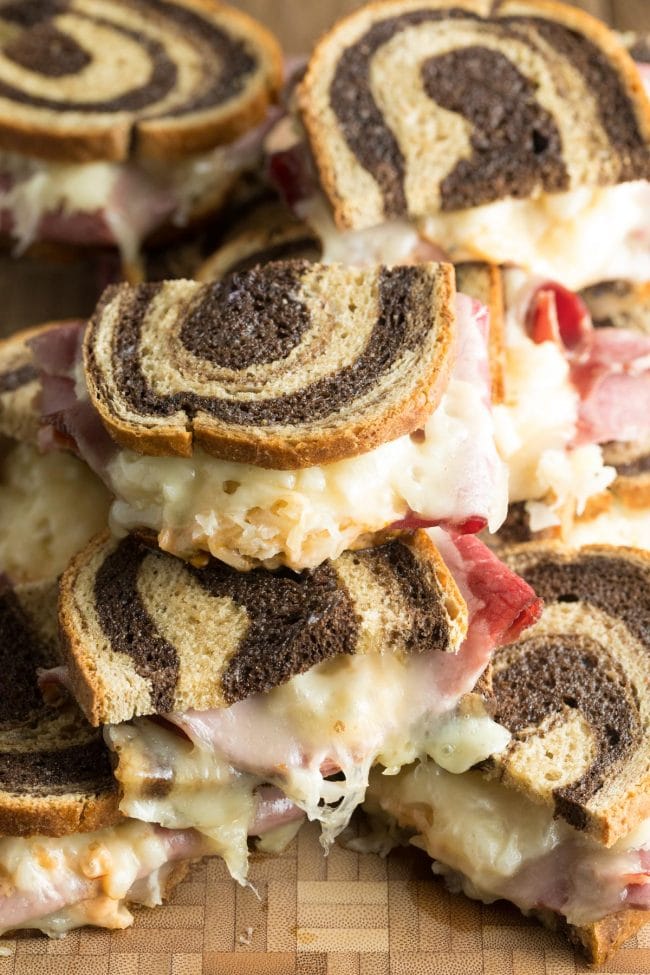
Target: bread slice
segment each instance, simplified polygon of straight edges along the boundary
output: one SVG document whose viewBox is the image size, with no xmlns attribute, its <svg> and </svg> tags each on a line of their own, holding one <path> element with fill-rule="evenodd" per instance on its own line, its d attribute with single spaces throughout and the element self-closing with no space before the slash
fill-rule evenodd
<svg viewBox="0 0 650 975">
<path fill-rule="evenodd" d="M 500 557 L 532 586 L 546 603 L 542 616 L 517 642 L 497 650 L 483 680 L 493 700 L 495 719 L 513 732 L 512 742 L 504 752 L 490 760 L 491 773 L 554 810 L 554 814 L 608 846 L 635 828 L 650 812 L 650 552 L 596 545 L 573 551 L 552 542 L 523 544 L 500 553 Z"/>
<path fill-rule="evenodd" d="M 252 18 L 216 0 L 175 0 L 174 4 L 151 0 L 103 0 L 99 5 L 91 0 L 68 0 L 58 3 L 24 0 L 0 6 L 0 29 L 5 39 L 0 74 L 0 146 L 28 156 L 67 161 L 124 160 L 132 156 L 164 160 L 182 157 L 231 142 L 262 120 L 282 81 L 281 51 L 275 39 Z"/>
<path fill-rule="evenodd" d="M 197 280 L 206 283 L 222 279 L 229 274 L 246 271 L 256 266 L 278 261 L 293 259 L 302 259 L 314 262 L 319 261 L 322 254 L 322 247 L 317 237 L 307 225 L 298 220 L 281 203 L 267 202 L 256 209 L 230 233 L 225 241 L 199 266 L 194 275 Z"/>
<path fill-rule="evenodd" d="M 650 106 L 634 63 L 614 33 L 594 18 L 570 5 L 552 0 L 433 0 L 381 0 L 362 7 L 336 24 L 315 48 L 299 92 L 300 108 L 320 177 L 339 226 L 362 229 L 395 217 L 424 218 L 438 213 L 462 210 L 507 198 L 525 198 L 649 177 Z"/>
<path fill-rule="evenodd" d="M 430 264 L 408 267 L 360 269 L 295 261 L 280 262 L 230 276 L 225 281 L 204 285 L 183 280 L 131 288 L 126 285 L 107 289 L 94 315 L 85 337 L 85 371 L 90 396 L 111 436 L 120 444 L 144 454 L 190 456 L 197 445 L 217 457 L 274 469 L 297 469 L 356 456 L 420 428 L 436 408 L 445 389 L 451 367 L 455 317 L 453 269 L 450 265 Z"/>
<path fill-rule="evenodd" d="M 0 436 L 26 442 L 35 442 L 39 429 L 40 415 L 37 400 L 40 389 L 39 371 L 34 360 L 33 353 L 29 345 L 29 340 L 58 324 L 65 324 L 52 322 L 22 330 L 7 338 L 0 341 Z"/>
<path fill-rule="evenodd" d="M 467 630 L 467 609 L 453 579 L 427 534 L 419 531 L 412 538 L 392 541 L 375 549 L 344 553 L 339 559 L 298 575 L 287 570 L 238 572 L 215 559 L 197 569 L 130 536 L 120 541 L 101 534 L 75 558 L 62 578 L 59 610 L 60 626 L 75 696 L 91 723 L 117 723 L 142 714 L 226 707 L 251 695 L 268 690 L 338 654 L 423 652 L 434 649 L 457 652 Z"/>
<path fill-rule="evenodd" d="M 55 706 L 44 703 L 37 682 L 37 669 L 60 665 L 57 632 L 57 583 L 42 583 L 11 588 L 0 578 L 0 658 L 4 687 L 0 709 L 0 835 L 28 836 L 36 833 L 53 836 L 97 830 L 120 820 L 117 792 L 106 747 L 100 734 L 88 725 L 77 706 L 68 699 Z"/>
<path fill-rule="evenodd" d="M 494 404 L 503 403 L 505 396 L 505 331 L 504 286 L 501 268 L 496 265 L 478 261 L 460 263 L 455 266 L 457 291 L 468 295 L 487 307 L 490 314 L 489 353 L 492 387 L 492 400 Z"/>
</svg>

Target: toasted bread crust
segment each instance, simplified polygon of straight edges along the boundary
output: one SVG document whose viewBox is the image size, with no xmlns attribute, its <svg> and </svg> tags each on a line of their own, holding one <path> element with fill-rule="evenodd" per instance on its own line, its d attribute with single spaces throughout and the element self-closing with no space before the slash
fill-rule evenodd
<svg viewBox="0 0 650 975">
<path fill-rule="evenodd" d="M 79 118 L 64 119 L 56 112 L 25 113 L 17 112 L 11 102 L 7 108 L 0 108 L 0 148 L 29 156 L 52 160 L 83 163 L 95 160 L 123 161 L 132 156 L 161 160 L 179 158 L 232 142 L 263 119 L 269 105 L 276 98 L 282 83 L 283 68 L 281 51 L 277 42 L 270 32 L 248 15 L 217 0 L 176 0 L 177 6 L 195 12 L 246 39 L 259 60 L 258 68 L 242 93 L 225 108 L 219 106 L 175 116 L 147 117 L 146 111 L 117 112 L 107 119 L 91 115 L 80 123 Z"/>
<path fill-rule="evenodd" d="M 546 910 L 535 910 L 534 915 L 550 930 L 564 934 L 570 942 L 584 953 L 590 965 L 597 967 L 604 966 L 618 948 L 650 921 L 650 911 L 628 910 L 609 915 L 589 925 L 577 926 L 568 924 L 565 918 L 554 912 Z"/>
</svg>

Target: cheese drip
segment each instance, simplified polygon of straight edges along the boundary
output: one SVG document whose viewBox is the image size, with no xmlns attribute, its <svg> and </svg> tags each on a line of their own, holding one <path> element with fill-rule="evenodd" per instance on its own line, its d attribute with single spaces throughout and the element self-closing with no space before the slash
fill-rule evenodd
<svg viewBox="0 0 650 975">
<path fill-rule="evenodd" d="M 399 838 L 394 821 L 414 834 L 410 842 L 422 848 L 434 859 L 433 872 L 444 876 L 452 889 L 488 903 L 505 897 L 524 911 L 545 907 L 562 913 L 572 925 L 583 926 L 626 907 L 629 886 L 646 874 L 640 853 L 650 850 L 650 819 L 608 849 L 553 816 L 553 809 L 533 803 L 523 795 L 473 771 L 454 776 L 430 761 L 404 770 L 396 779 L 373 772 L 365 810 L 379 818 L 378 831 L 363 847 L 386 851 Z"/>
<path fill-rule="evenodd" d="M 245 880 L 247 864 L 247 834 L 251 831 L 254 813 L 254 792 L 263 782 L 275 785 L 312 820 L 320 821 L 325 849 L 347 824 L 354 809 L 363 801 L 371 766 L 377 763 L 394 772 L 417 757 L 431 754 L 453 772 L 460 772 L 506 746 L 510 736 L 478 707 L 475 711 L 456 709 L 459 698 L 473 687 L 478 673 L 438 652 L 400 657 L 388 654 L 339 657 L 319 665 L 266 694 L 254 696 L 225 709 L 169 717 L 188 737 L 147 718 L 107 728 L 106 739 L 119 756 L 115 774 L 123 789 L 121 809 L 127 815 L 175 828 L 194 827 L 210 840 L 237 880 Z"/>
</svg>

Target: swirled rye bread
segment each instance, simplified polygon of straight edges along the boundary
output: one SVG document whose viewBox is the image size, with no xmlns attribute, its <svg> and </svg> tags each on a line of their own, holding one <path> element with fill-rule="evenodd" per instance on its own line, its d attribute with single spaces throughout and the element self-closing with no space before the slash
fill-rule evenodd
<svg viewBox="0 0 650 975">
<path fill-rule="evenodd" d="M 185 281 L 107 289 L 84 337 L 85 371 L 90 397 L 114 440 L 143 454 L 188 456 L 198 444 L 215 457 L 276 469 L 295 469 L 356 456 L 418 429 L 436 408 L 445 389 L 452 362 L 455 317 L 453 267 L 440 264 L 358 269 L 296 261 L 271 264 L 206 285 Z"/>
<path fill-rule="evenodd" d="M 13 590 L 0 576 L 0 656 L 4 685 L 0 709 L 0 835 L 27 836 L 37 833 L 56 836 L 79 831 L 92 831 L 119 820 L 117 792 L 106 748 L 100 734 L 88 725 L 75 703 L 68 702 L 56 707 L 44 703 L 37 681 L 37 669 L 61 664 L 57 637 L 57 584 L 48 583 L 20 586 Z"/>
<path fill-rule="evenodd" d="M 566 549 L 554 542 L 522 544 L 500 553 L 501 557 L 534 588 L 546 605 L 541 618 L 517 642 L 497 650 L 484 679 L 492 697 L 495 719 L 513 733 L 512 743 L 504 752 L 491 760 L 494 774 L 534 799 L 551 807 L 555 815 L 609 846 L 650 815 L 650 710 L 648 692 L 650 677 L 650 554 L 638 550 L 605 546 L 586 546 L 578 550 Z"/>
<path fill-rule="evenodd" d="M 545 0 L 388 0 L 366 5 L 338 23 L 316 46 L 300 89 L 300 107 L 322 183 L 340 227 L 364 228 L 394 217 L 420 218 L 479 206 L 507 198 L 522 199 L 649 177 L 650 108 L 636 67 L 615 34 L 595 19 L 567 4 Z"/>
<path fill-rule="evenodd" d="M 344 555 L 300 575 L 284 569 L 276 573 L 261 569 L 242 574 L 214 559 L 200 569 L 144 545 L 131 535 L 120 541 L 101 535 L 75 558 L 61 580 L 60 622 L 75 697 L 92 723 L 118 723 L 139 715 L 227 707 L 256 693 L 266 692 L 321 662 L 337 655 L 459 650 L 467 628 L 466 605 L 434 545 L 423 531 L 408 540 L 394 540 L 376 548 Z"/>
<path fill-rule="evenodd" d="M 281 81 L 281 57 L 276 41 L 251 18 L 216 0 L 100 0 L 21 0 L 0 5 L 0 25 L 3 40 L 0 50 L 0 145 L 3 149 L 47 159 L 86 162 L 99 159 L 121 161 L 131 156 L 169 160 L 232 141 L 262 119 Z"/>
</svg>

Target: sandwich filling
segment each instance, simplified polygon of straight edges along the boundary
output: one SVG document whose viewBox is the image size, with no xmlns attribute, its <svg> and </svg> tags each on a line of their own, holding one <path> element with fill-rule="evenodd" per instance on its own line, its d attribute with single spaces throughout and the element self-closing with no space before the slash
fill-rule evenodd
<svg viewBox="0 0 650 975">
<path fill-rule="evenodd" d="M 210 843 L 198 831 L 168 829 L 135 820 L 125 820 L 117 825 L 92 832 L 53 837 L 37 834 L 27 837 L 0 837 L 0 933 L 21 929 L 37 929 L 52 937 L 60 937 L 70 930 L 85 925 L 116 929 L 128 927 L 134 921 L 128 905 L 154 906 L 162 903 L 174 872 L 187 862 L 213 852 Z M 289 838 L 287 823 L 300 825 L 302 813 L 272 790 L 262 790 L 254 796 L 254 810 L 249 823 L 252 836 L 272 836 L 279 845 Z"/>
<path fill-rule="evenodd" d="M 510 468 L 510 503 L 525 501 L 532 532 L 560 524 L 563 513 L 583 515 L 591 499 L 599 495 L 615 480 L 617 470 L 604 464 L 602 444 L 644 440 L 650 431 L 650 341 L 646 335 L 625 328 L 593 327 L 588 310 L 579 297 L 558 284 L 528 277 L 522 271 L 504 271 L 506 312 L 505 401 L 494 409 L 499 451 Z"/>
<path fill-rule="evenodd" d="M 496 646 L 510 639 L 536 619 L 542 607 L 530 589 L 473 536 L 447 537 L 437 529 L 434 538 L 468 605 L 469 625 L 466 639 L 456 655 L 433 649 L 417 654 L 370 653 L 332 658 L 266 693 L 255 694 L 227 708 L 167 715 L 164 720 L 145 718 L 107 728 L 104 736 L 117 755 L 116 776 L 122 788 L 121 810 L 126 814 L 170 828 L 194 828 L 207 837 L 238 880 L 245 880 L 247 865 L 247 842 L 256 791 L 262 784 L 274 786 L 309 818 L 321 822 L 325 848 L 346 825 L 356 806 L 363 801 L 371 766 L 378 763 L 394 771 L 426 754 L 454 772 L 461 772 L 509 744 L 509 733 L 490 719 L 478 701 L 461 701 L 473 688 Z"/>
<path fill-rule="evenodd" d="M 506 898 L 523 911 L 551 911 L 563 916 L 569 924 L 582 928 L 607 916 L 627 909 L 650 910 L 650 820 L 643 820 L 636 829 L 608 848 L 559 819 L 555 819 L 551 808 L 535 804 L 524 796 L 473 771 L 454 776 L 434 762 L 426 760 L 394 776 L 372 773 L 366 808 L 372 815 L 388 816 L 411 834 L 411 843 L 424 849 L 434 859 L 433 872 L 444 876 L 451 889 L 487 903 Z M 364 844 L 387 851 L 395 842 L 395 831 L 390 828 Z"/>
<path fill-rule="evenodd" d="M 40 453 L 36 447 L 28 443 L 12 443 L 0 457 L 0 569 L 15 582 L 33 581 L 42 578 L 54 578 L 63 571 L 71 558 L 107 523 L 110 498 L 102 482 L 77 458 L 62 452 Z"/>
<path fill-rule="evenodd" d="M 254 138 L 248 135 L 235 144 L 173 162 L 144 161 L 121 163 L 102 161 L 80 164 L 47 161 L 7 152 L 0 153 L 0 231 L 14 238 L 17 252 L 21 253 L 34 242 L 50 241 L 76 245 L 117 245 L 126 264 L 137 262 L 142 241 L 155 230 L 168 223 L 181 228 L 201 206 L 217 206 L 242 170 L 253 166 L 259 151 L 259 137 L 257 133 Z"/>
</svg>

